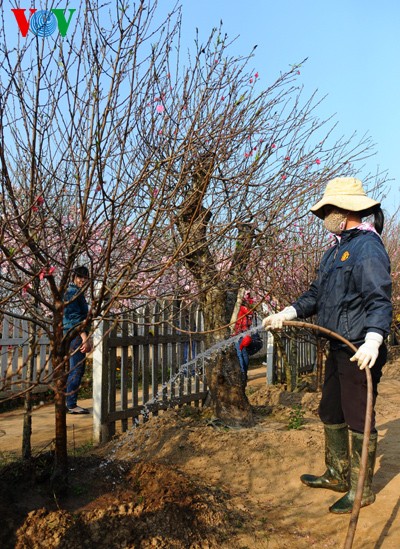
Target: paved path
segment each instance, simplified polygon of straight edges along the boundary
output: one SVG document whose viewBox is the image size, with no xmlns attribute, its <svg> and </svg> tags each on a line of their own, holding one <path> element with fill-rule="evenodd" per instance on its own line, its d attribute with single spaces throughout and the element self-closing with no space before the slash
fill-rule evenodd
<svg viewBox="0 0 400 549">
<path fill-rule="evenodd" d="M 54 404 L 45 404 L 34 409 L 32 415 L 32 434 L 31 441 L 33 454 L 38 453 L 47 447 L 51 447 L 55 434 L 55 425 Z M 22 435 L 24 411 L 22 407 L 16 410 L 0 413 L 0 459 L 2 452 L 10 452 L 20 455 L 22 447 Z M 86 443 L 92 443 L 93 437 L 93 433 L 92 414 L 88 415 L 75 415 L 67 414 L 67 436 L 69 450 L 73 450 Z M 249 385 L 259 385 L 265 383 L 265 367 L 256 370 L 252 370 L 249 375 Z M 78 404 L 92 411 L 92 399 L 79 400 Z"/>
<path fill-rule="evenodd" d="M 33 454 L 38 453 L 47 447 L 51 447 L 55 434 L 55 423 L 54 404 L 45 404 L 34 409 L 32 415 L 32 434 L 31 441 Z M 6 412 L 0 414 L 0 453 L 5 452 L 21 453 L 22 443 L 22 435 L 24 412 L 23 408 L 18 409 Z M 72 450 L 84 444 L 92 441 L 92 415 L 75 415 L 67 414 L 67 427 L 68 447 Z M 80 405 L 92 411 L 92 399 L 79 400 Z"/>
</svg>

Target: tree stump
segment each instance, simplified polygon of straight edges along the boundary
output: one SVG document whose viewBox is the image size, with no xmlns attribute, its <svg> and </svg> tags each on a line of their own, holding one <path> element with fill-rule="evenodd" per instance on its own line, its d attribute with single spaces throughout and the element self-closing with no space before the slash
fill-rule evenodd
<svg viewBox="0 0 400 549">
<path fill-rule="evenodd" d="M 215 357 L 211 357 L 206 366 L 206 373 L 210 394 L 210 406 L 212 407 L 214 415 L 225 424 L 229 426 L 240 427 L 249 427 L 254 425 L 254 419 L 252 409 L 245 393 L 245 388 L 241 378 L 241 374 L 236 351 L 233 346 L 225 350 L 218 352 Z"/>
</svg>

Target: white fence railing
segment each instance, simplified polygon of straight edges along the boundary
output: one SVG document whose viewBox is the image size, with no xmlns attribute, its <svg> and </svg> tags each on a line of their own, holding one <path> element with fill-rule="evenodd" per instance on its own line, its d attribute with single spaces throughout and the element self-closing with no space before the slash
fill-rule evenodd
<svg viewBox="0 0 400 549">
<path fill-rule="evenodd" d="M 20 392 L 31 385 L 36 386 L 39 390 L 44 387 L 40 387 L 42 381 L 52 375 L 52 365 L 49 350 L 49 341 L 47 337 L 33 331 L 33 325 L 26 320 L 16 318 L 5 315 L 2 319 L 1 326 L 0 349 L 0 395 Z M 29 363 L 30 372 L 28 368 Z"/>
</svg>

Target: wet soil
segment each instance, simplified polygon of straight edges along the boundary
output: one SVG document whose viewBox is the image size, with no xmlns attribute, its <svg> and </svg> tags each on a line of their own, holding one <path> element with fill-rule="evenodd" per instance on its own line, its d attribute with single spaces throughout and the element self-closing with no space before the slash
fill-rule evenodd
<svg viewBox="0 0 400 549">
<path fill-rule="evenodd" d="M 1 427 L 5 435 L 0 438 L 0 452 L 3 462 L 0 472 L 0 548 L 95 548 L 258 549 L 290 549 L 343 547 L 350 516 L 334 516 L 327 509 L 339 497 L 334 492 L 310 489 L 300 483 L 299 476 L 306 472 L 322 473 L 324 469 L 323 430 L 316 413 L 320 395 L 306 389 L 297 393 L 287 393 L 281 387 L 266 387 L 264 375 L 254 371 L 247 392 L 256 415 L 256 426 L 245 429 L 230 429 L 207 415 L 207 411 L 189 407 L 169 411 L 124 434 L 102 447 L 90 448 L 91 420 L 88 416 L 68 418 L 71 445 L 69 493 L 63 497 L 51 490 L 49 481 L 52 469 L 51 440 L 54 419 L 49 406 L 39 407 L 34 414 L 33 439 L 37 456 L 29 465 L 23 466 L 11 460 L 11 453 L 18 450 L 19 438 L 10 412 L 0 415 Z M 357 549 L 394 549 L 400 547 L 400 416 L 400 361 L 396 357 L 386 367 L 376 407 L 379 436 L 377 463 L 373 486 L 378 498 L 374 504 L 361 510 L 353 547 Z M 296 424 L 301 409 L 305 424 L 300 429 L 288 429 L 289 424 Z"/>
</svg>

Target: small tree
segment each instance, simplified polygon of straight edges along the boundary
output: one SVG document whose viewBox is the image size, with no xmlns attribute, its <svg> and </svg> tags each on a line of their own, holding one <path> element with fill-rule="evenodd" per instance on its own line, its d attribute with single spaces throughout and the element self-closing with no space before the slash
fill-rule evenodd
<svg viewBox="0 0 400 549">
<path fill-rule="evenodd" d="M 399 247 L 400 227 L 398 211 L 397 211 L 385 220 L 385 229 L 383 233 L 383 239 L 391 261 L 392 287 L 393 319 L 393 329 L 397 342 L 400 342 L 400 252 Z"/>
</svg>

